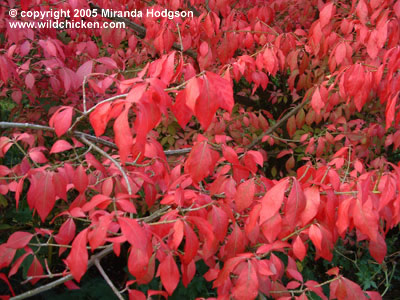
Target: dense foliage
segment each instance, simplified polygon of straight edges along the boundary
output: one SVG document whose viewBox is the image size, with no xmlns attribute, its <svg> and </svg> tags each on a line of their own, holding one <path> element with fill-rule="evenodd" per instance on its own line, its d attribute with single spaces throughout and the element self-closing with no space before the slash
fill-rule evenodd
<svg viewBox="0 0 400 300">
<path fill-rule="evenodd" d="M 397 163 L 400 140 L 398 103 L 400 87 L 400 0 L 319 1 L 315 0 L 192 0 L 188 1 L 80 0 L 5 0 L 0 3 L 0 210 L 2 214 L 0 241 L 0 279 L 6 284 L 1 293 L 21 299 L 45 291 L 50 295 L 63 284 L 69 289 L 94 285 L 111 288 L 105 292 L 118 298 L 143 299 L 154 296 L 176 299 L 195 297 L 226 299 L 379 299 L 398 275 L 395 263 L 399 256 L 398 225 L 400 221 L 400 167 Z M 35 12 L 78 10 L 86 12 L 83 16 L 70 16 L 69 21 L 123 22 L 125 29 L 93 29 L 17 28 L 11 24 L 52 20 L 50 13 L 42 20 L 19 16 L 9 17 L 10 9 Z M 194 16 L 186 18 L 101 16 L 102 8 L 117 11 L 144 11 L 150 9 L 193 12 Z"/>
</svg>

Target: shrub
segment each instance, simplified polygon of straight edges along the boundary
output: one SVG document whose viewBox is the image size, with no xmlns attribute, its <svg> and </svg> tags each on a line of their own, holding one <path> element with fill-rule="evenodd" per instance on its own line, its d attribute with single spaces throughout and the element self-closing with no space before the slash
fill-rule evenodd
<svg viewBox="0 0 400 300">
<path fill-rule="evenodd" d="M 3 214 L 0 250 L 0 278 L 5 284 L 3 293 L 21 299 L 43 292 L 51 298 L 64 283 L 68 289 L 83 288 L 69 296 L 113 295 L 117 298 L 143 299 L 154 296 L 170 298 L 267 299 L 380 299 L 398 277 L 396 267 L 400 213 L 398 148 L 400 144 L 399 124 L 400 2 L 390 0 L 329 2 L 315 1 L 182 1 L 54 1 L 24 0 L 16 4 L 11 0 L 0 6 L 0 83 L 2 100 L 0 150 L 0 208 Z M 58 19 L 54 11 L 69 11 L 71 16 L 60 16 L 59 22 L 95 22 L 125 25 L 124 29 L 39 29 L 40 22 Z M 148 9 L 193 12 L 193 18 L 146 16 L 127 19 L 123 11 L 140 12 Z M 116 14 L 102 14 L 103 9 L 112 9 Z M 12 8 L 17 10 L 18 16 L 12 19 Z"/>
</svg>

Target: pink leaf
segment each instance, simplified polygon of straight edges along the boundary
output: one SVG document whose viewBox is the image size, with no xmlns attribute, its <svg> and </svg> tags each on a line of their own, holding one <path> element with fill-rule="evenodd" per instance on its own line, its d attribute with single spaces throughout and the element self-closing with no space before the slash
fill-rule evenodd
<svg viewBox="0 0 400 300">
<path fill-rule="evenodd" d="M 33 236 L 33 234 L 27 232 L 17 231 L 19 232 L 15 232 L 8 238 L 7 243 L 7 247 L 17 249 L 24 248 L 29 242 Z"/>
<path fill-rule="evenodd" d="M 169 295 L 173 295 L 172 294 L 177 286 L 178 285 L 180 276 L 178 268 L 171 254 L 168 254 L 165 259 L 161 262 L 159 266 L 161 281 L 164 287 L 167 291 Z"/>
<path fill-rule="evenodd" d="M 50 127 L 54 128 L 57 135 L 59 137 L 65 133 L 66 133 L 70 126 L 71 126 L 73 111 L 73 107 L 65 106 L 63 106 L 60 108 L 54 113 L 49 122 Z"/>
<path fill-rule="evenodd" d="M 285 193 L 288 183 L 288 179 L 283 179 L 269 190 L 268 191 L 261 200 L 262 202 L 262 208 L 260 214 L 260 225 L 266 221 L 272 217 L 277 214 L 281 207 L 283 202 Z"/>
<path fill-rule="evenodd" d="M 72 244 L 72 248 L 70 253 L 66 260 L 73 276 L 76 281 L 80 282 L 81 279 L 86 272 L 88 263 L 88 253 L 86 248 L 87 242 L 87 237 L 88 227 L 78 234 Z"/>
<path fill-rule="evenodd" d="M 51 149 L 50 154 L 57 153 L 69 150 L 73 148 L 71 144 L 64 140 L 57 140 L 53 145 Z"/>
</svg>

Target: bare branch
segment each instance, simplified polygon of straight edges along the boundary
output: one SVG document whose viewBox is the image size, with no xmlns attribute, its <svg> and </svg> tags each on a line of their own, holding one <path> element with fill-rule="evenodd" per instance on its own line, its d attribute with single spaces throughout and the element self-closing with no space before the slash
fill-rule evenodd
<svg viewBox="0 0 400 300">
<path fill-rule="evenodd" d="M 87 145 L 90 146 L 102 155 L 108 159 L 118 168 L 122 175 L 127 185 L 127 187 L 129 195 L 133 195 L 132 190 L 128 177 L 126 173 L 123 169 L 121 165 L 107 153 L 88 140 L 86 138 L 84 135 L 81 135 L 80 137 L 83 142 Z"/>
<path fill-rule="evenodd" d="M 32 290 L 26 292 L 16 296 L 10 298 L 10 300 L 20 300 L 28 298 L 43 292 L 51 289 L 57 286 L 73 279 L 73 275 L 69 274 L 64 277 Z M 112 245 L 109 245 L 107 248 L 96 254 L 92 256 L 88 263 L 88 269 L 95 264 L 95 260 L 100 260 L 107 255 L 113 251 Z"/>
<path fill-rule="evenodd" d="M 0 122 L 0 128 L 15 128 L 28 129 L 41 130 L 53 132 L 55 131 L 54 128 L 47 126 L 28 123 L 5 122 Z M 118 147 L 113 143 L 98 137 L 84 133 L 80 131 L 72 131 L 73 135 L 79 138 L 83 136 L 88 140 L 95 142 L 114 149 L 118 149 Z M 179 155 L 189 153 L 191 150 L 191 148 L 185 148 L 183 149 L 169 150 L 165 150 L 164 152 L 166 156 Z M 89 108 L 88 112 L 92 110 Z M 121 94 L 117 96 L 122 96 Z"/>
<path fill-rule="evenodd" d="M 309 102 L 307 101 L 303 101 L 305 102 L 300 103 L 275 124 L 271 127 L 269 128 L 262 134 L 254 140 L 253 141 L 247 148 L 249 150 L 251 149 L 260 142 L 264 136 L 269 135 L 282 126 L 289 118 L 295 114 Z"/>
<path fill-rule="evenodd" d="M 113 291 L 115 295 L 116 295 L 118 299 L 123 300 L 125 300 L 124 299 L 118 290 L 112 282 L 102 267 L 100 263 L 99 259 L 95 259 L 94 262 L 97 268 L 104 279 Z"/>
</svg>

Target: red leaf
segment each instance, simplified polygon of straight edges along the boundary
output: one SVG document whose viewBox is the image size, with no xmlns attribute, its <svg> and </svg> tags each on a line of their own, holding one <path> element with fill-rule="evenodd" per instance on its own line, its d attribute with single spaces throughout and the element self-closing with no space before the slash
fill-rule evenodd
<svg viewBox="0 0 400 300">
<path fill-rule="evenodd" d="M 25 79 L 25 83 L 28 88 L 31 89 L 33 88 L 35 81 L 35 77 L 30 73 L 26 75 Z"/>
<path fill-rule="evenodd" d="M 335 51 L 335 56 L 336 62 L 339 66 L 346 56 L 346 44 L 344 43 L 340 43 L 337 47 Z"/>
<path fill-rule="evenodd" d="M 275 215 L 270 218 L 261 225 L 261 227 L 263 234 L 270 243 L 274 242 L 277 237 L 281 231 L 282 227 L 282 218 L 279 213 L 276 213 Z"/>
<path fill-rule="evenodd" d="M 238 156 L 234 149 L 228 146 L 224 145 L 222 145 L 222 153 L 224 157 L 229 163 L 234 164 L 239 164 L 239 161 Z"/>
<path fill-rule="evenodd" d="M 54 113 L 49 122 L 50 127 L 54 128 L 57 135 L 59 137 L 65 133 L 67 132 L 71 125 L 73 112 L 73 107 L 65 106 L 63 106 L 60 108 Z"/>
<path fill-rule="evenodd" d="M 387 247 L 384 239 L 381 234 L 378 233 L 377 236 L 377 240 L 375 241 L 370 241 L 369 246 L 369 250 L 372 257 L 380 264 L 382 264 L 387 252 Z"/>
<path fill-rule="evenodd" d="M 174 224 L 173 227 L 174 232 L 173 233 L 172 239 L 170 245 L 174 250 L 178 249 L 179 246 L 183 239 L 184 233 L 184 225 L 182 221 L 178 219 Z"/>
<path fill-rule="evenodd" d="M 186 240 L 185 242 L 184 251 L 184 255 L 181 257 L 182 263 L 188 265 L 195 257 L 199 248 L 199 242 L 197 237 L 195 233 L 191 227 L 187 224 L 185 222 L 184 227 L 184 232 Z"/>
<path fill-rule="evenodd" d="M 319 283 L 315 281 L 311 280 L 307 280 L 309 281 L 305 282 L 305 286 L 311 291 L 315 293 L 324 300 L 327 300 L 327 297 L 323 294 L 323 290 Z"/>
<path fill-rule="evenodd" d="M 32 251 L 25 253 L 16 260 L 13 265 L 9 272 L 8 277 L 15 275 L 22 263 L 25 259 L 28 256 L 32 254 L 33 254 Z"/>
<path fill-rule="evenodd" d="M 204 241 L 203 247 L 202 250 L 202 256 L 204 260 L 206 260 L 214 254 L 217 250 L 217 248 L 218 244 L 211 226 L 205 219 L 198 217 L 192 216 L 188 218 L 188 219 L 195 224 L 199 231 L 200 235 Z"/>
<path fill-rule="evenodd" d="M 260 214 L 260 224 L 264 223 L 267 220 L 274 216 L 280 209 L 282 205 L 284 198 L 285 193 L 288 183 L 288 179 L 283 179 L 278 183 L 270 189 L 268 191 L 261 200 L 262 202 L 262 208 Z"/>
<path fill-rule="evenodd" d="M 48 160 L 42 152 L 44 149 L 41 147 L 37 147 L 35 148 L 31 148 L 28 153 L 29 153 L 30 158 L 35 162 L 40 163 L 46 163 Z"/>
<path fill-rule="evenodd" d="M 71 144 L 64 140 L 57 140 L 53 145 L 51 149 L 50 154 L 57 153 L 69 150 L 73 148 Z"/>
<path fill-rule="evenodd" d="M 171 109 L 177 120 L 179 124 L 184 129 L 186 125 L 190 120 L 193 114 L 193 112 L 186 104 L 186 91 L 188 90 L 182 90 L 177 93 L 175 104 L 174 104 Z"/>
<path fill-rule="evenodd" d="M 109 115 L 111 107 L 111 102 L 107 102 L 100 105 L 90 114 L 89 119 L 92 126 L 95 132 L 95 135 L 98 136 L 102 135 L 104 132 L 106 127 L 109 120 Z"/>
<path fill-rule="evenodd" d="M 129 300 L 144 300 L 148 299 L 143 292 L 142 292 L 138 290 L 133 290 L 129 289 L 128 292 L 129 296 Z"/>
<path fill-rule="evenodd" d="M 75 223 L 74 222 L 72 218 L 68 218 L 61 226 L 59 230 L 58 234 L 55 235 L 54 238 L 57 243 L 61 245 L 67 245 L 71 242 L 75 235 L 76 229 Z"/>
<path fill-rule="evenodd" d="M 35 255 L 32 263 L 28 270 L 27 275 L 28 276 L 30 277 L 31 276 L 33 277 L 43 275 L 43 267 Z M 39 278 L 33 278 L 31 281 L 32 284 L 34 284 L 41 279 Z"/>
<path fill-rule="evenodd" d="M 105 242 L 106 237 L 107 235 L 107 231 L 112 221 L 112 219 L 111 215 L 106 215 L 99 217 L 99 220 L 94 229 L 88 233 L 88 239 L 92 252 L 100 246 L 102 246 Z"/>
<path fill-rule="evenodd" d="M 400 0 L 397 0 L 393 7 L 394 12 L 399 19 L 400 17 Z"/>
<path fill-rule="evenodd" d="M 64 285 L 68 288 L 66 289 L 73 290 L 78 290 L 81 288 L 76 284 L 75 284 L 73 280 L 69 280 L 69 281 L 64 282 Z"/>
<path fill-rule="evenodd" d="M 366 291 L 367 294 L 370 300 L 382 300 L 382 297 L 379 292 L 371 291 Z"/>
<path fill-rule="evenodd" d="M 199 122 L 205 131 L 209 127 L 219 106 L 216 100 L 218 96 L 215 91 L 212 87 L 212 83 L 206 78 L 208 77 L 203 77 L 202 85 L 200 90 L 200 94 L 196 101 L 194 112 Z"/>
<path fill-rule="evenodd" d="M 136 277 L 136 279 L 142 281 L 140 282 L 146 283 L 150 282 L 154 275 L 154 257 L 149 258 L 149 255 L 144 247 L 136 246 L 132 246 L 130 252 L 128 260 L 128 269 L 131 274 Z"/>
<path fill-rule="evenodd" d="M 233 297 L 236 299 L 255 299 L 258 295 L 258 291 L 259 285 L 257 273 L 251 261 L 247 261 L 247 266 L 245 265 L 242 269 L 240 273 L 238 278 L 235 283 L 232 292 Z"/>
<path fill-rule="evenodd" d="M 133 213 L 136 214 L 137 212 L 137 211 L 134 205 L 131 201 L 124 199 L 118 199 L 116 202 L 117 206 L 122 210 L 129 213 Z"/>
<path fill-rule="evenodd" d="M 93 61 L 92 60 L 88 60 L 78 68 L 77 72 L 76 70 L 77 81 L 81 84 L 83 83 L 85 76 L 87 76 L 92 73 L 93 63 Z"/>
<path fill-rule="evenodd" d="M 330 2 L 326 4 L 322 9 L 319 16 L 320 18 L 320 24 L 321 28 L 325 27 L 330 21 L 335 12 L 335 6 L 333 2 Z"/>
<path fill-rule="evenodd" d="M 35 184 L 41 185 L 36 187 L 37 191 L 36 196 L 34 203 L 34 207 L 37 211 L 43 223 L 54 206 L 56 198 L 55 191 L 52 179 L 53 174 L 50 172 L 42 172 L 35 175 L 37 180 Z"/>
<path fill-rule="evenodd" d="M 332 276 L 338 276 L 339 272 L 339 268 L 338 267 L 334 267 L 330 269 L 325 273 Z"/>
<path fill-rule="evenodd" d="M 392 125 L 395 115 L 395 109 L 399 92 L 393 97 L 394 98 L 389 99 L 386 105 L 385 115 L 386 119 L 386 130 L 388 130 Z"/>
<path fill-rule="evenodd" d="M 120 153 L 120 157 L 121 163 L 125 163 L 131 151 L 133 144 L 133 140 L 128 120 L 128 114 L 131 104 L 126 103 L 122 112 L 117 118 L 114 123 L 115 142 L 118 147 Z"/>
<path fill-rule="evenodd" d="M 15 294 L 9 281 L 6 275 L 2 273 L 0 273 L 0 279 L 4 281 L 7 285 L 9 288 L 11 292 L 12 296 L 15 296 Z M 7 296 L 3 299 L 8 299 L 7 297 L 9 296 Z"/>
<path fill-rule="evenodd" d="M 359 0 L 358 4 L 356 8 L 356 12 L 361 22 L 361 23 L 365 24 L 367 23 L 368 11 L 368 7 L 364 0 Z"/>
<path fill-rule="evenodd" d="M 181 266 L 182 279 L 182 284 L 183 284 L 185 288 L 187 288 L 189 283 L 191 282 L 194 277 L 196 273 L 196 268 L 195 261 L 193 260 L 188 264 L 187 265 L 183 264 Z"/>
<path fill-rule="evenodd" d="M 168 254 L 165 258 L 160 264 L 159 266 L 161 282 L 168 293 L 171 296 L 177 286 L 178 285 L 180 276 L 178 268 L 171 254 Z"/>
<path fill-rule="evenodd" d="M 249 207 L 253 203 L 255 191 L 255 186 L 254 179 L 250 179 L 240 184 L 237 189 L 235 199 L 236 207 L 238 212 L 240 212 L 244 210 Z"/>
<path fill-rule="evenodd" d="M 194 114 L 195 111 L 196 103 L 198 98 L 199 98 L 202 87 L 202 82 L 200 78 L 195 77 L 191 79 L 190 79 L 187 84 L 185 89 L 186 103 L 187 107 L 191 109 Z"/>
<path fill-rule="evenodd" d="M 288 120 L 286 125 L 289 136 L 291 138 L 293 137 L 296 131 L 296 120 L 295 116 L 291 116 Z"/>
<path fill-rule="evenodd" d="M 88 253 L 86 248 L 87 242 L 87 237 L 88 227 L 81 232 L 77 235 L 72 244 L 71 251 L 66 260 L 71 273 L 76 281 L 79 282 L 84 274 L 86 273 L 88 262 Z"/>
<path fill-rule="evenodd" d="M 208 218 L 210 221 L 212 225 L 213 230 L 218 241 L 222 242 L 226 238 L 229 222 L 228 217 L 224 210 L 216 206 L 212 206 L 212 208 L 209 213 Z"/>
<path fill-rule="evenodd" d="M 298 259 L 302 261 L 304 258 L 306 254 L 306 248 L 303 242 L 299 236 L 297 236 L 293 244 L 293 251 L 295 255 Z"/>
<path fill-rule="evenodd" d="M 315 246 L 317 250 L 321 251 L 322 249 L 322 233 L 319 227 L 313 224 L 313 225 L 310 226 L 309 231 L 309 236 L 311 240 Z"/>
<path fill-rule="evenodd" d="M 214 171 L 214 167 L 216 162 L 219 157 L 218 153 L 210 148 L 207 141 L 203 141 L 196 144 L 192 149 L 186 162 L 185 167 L 185 172 L 190 174 L 194 182 L 202 181 L 205 177 L 209 175 Z"/>
<path fill-rule="evenodd" d="M 86 203 L 82 206 L 82 210 L 85 212 L 89 211 L 98 206 L 101 205 L 107 204 L 107 206 L 111 203 L 111 199 L 109 196 L 101 195 L 103 194 L 99 194 L 94 196 L 93 196 L 90 201 Z"/>
<path fill-rule="evenodd" d="M 288 257 L 288 263 L 286 271 L 289 278 L 293 278 L 300 282 L 303 282 L 303 277 L 299 271 L 297 270 L 297 266 L 293 258 L 289 256 Z"/>
<path fill-rule="evenodd" d="M 147 248 L 148 239 L 144 230 L 137 222 L 136 220 L 128 218 L 123 217 L 119 217 L 121 218 L 118 218 L 119 225 L 120 223 L 122 233 L 133 247 L 146 248 Z"/>
<path fill-rule="evenodd" d="M 14 249 L 7 247 L 7 244 L 1 244 L 0 247 L 0 269 L 5 268 L 3 267 L 8 267 L 11 263 L 13 259 L 16 252 L 16 249 Z"/>
<path fill-rule="evenodd" d="M 231 113 L 234 105 L 233 90 L 230 82 L 227 80 L 216 74 L 210 72 L 206 72 L 206 76 L 208 79 L 214 92 L 213 92 L 216 97 L 215 99 L 218 101 L 219 107 L 220 107 L 226 110 L 230 113 Z"/>
<path fill-rule="evenodd" d="M 344 277 L 343 276 L 340 280 L 339 278 L 340 283 L 343 284 L 344 288 L 346 292 L 346 298 L 344 299 L 350 299 L 367 300 L 367 299 L 362 290 L 360 286 L 357 284 Z M 339 296 L 338 299 L 341 299 Z"/>
<path fill-rule="evenodd" d="M 73 183 L 75 187 L 80 193 L 84 193 L 88 185 L 88 177 L 86 173 L 85 169 L 82 165 L 78 165 L 80 166 L 75 170 L 73 179 Z"/>
<path fill-rule="evenodd" d="M 225 281 L 229 279 L 230 274 L 234 269 L 237 265 L 245 259 L 245 257 L 235 257 L 228 259 L 224 264 L 224 265 L 223 269 L 219 272 L 217 279 L 215 280 L 213 284 L 213 288 L 218 287 L 224 284 Z"/>
<path fill-rule="evenodd" d="M 325 106 L 325 104 L 322 99 L 320 92 L 319 87 L 317 87 L 314 92 L 312 98 L 311 103 L 312 107 L 317 114 L 320 114 L 321 109 Z"/>
<path fill-rule="evenodd" d="M 142 101 L 137 105 L 138 109 L 137 116 L 134 124 L 137 135 L 136 138 L 136 142 L 144 145 L 146 141 L 146 137 L 149 131 L 153 129 L 159 122 L 161 119 L 161 112 L 159 108 L 159 104 L 155 102 L 151 99 L 151 93 L 149 92 L 144 95 L 149 97 L 142 97 Z"/>
<path fill-rule="evenodd" d="M 17 249 L 23 248 L 29 243 L 33 236 L 33 234 L 27 232 L 17 231 L 19 232 L 15 232 L 8 238 L 7 243 L 7 247 Z"/>
<path fill-rule="evenodd" d="M 112 58 L 108 57 L 100 57 L 102 58 L 97 58 L 96 61 L 103 64 L 107 66 L 111 69 L 118 69 L 118 65 L 117 64 Z"/>
<path fill-rule="evenodd" d="M 362 205 L 360 200 L 357 198 L 353 210 L 353 216 L 354 224 L 361 232 L 369 237 L 372 241 L 377 242 L 378 230 L 378 218 L 376 214 L 372 205 L 371 201 L 369 200 Z"/>
<path fill-rule="evenodd" d="M 294 177 L 293 179 L 292 187 L 290 192 L 286 204 L 285 202 L 284 215 L 287 223 L 290 228 L 294 228 L 299 220 L 299 215 L 303 212 L 306 205 L 306 200 L 300 185 Z"/>
<path fill-rule="evenodd" d="M 235 223 L 234 228 L 232 232 L 229 236 L 227 242 L 225 246 L 225 254 L 227 258 L 234 257 L 238 254 L 244 252 L 246 244 L 245 243 L 245 237 L 242 231 L 237 224 L 238 223 Z"/>
<path fill-rule="evenodd" d="M 302 213 L 300 217 L 302 224 L 303 227 L 308 223 L 317 215 L 320 203 L 320 196 L 319 189 L 316 187 L 305 188 L 304 194 L 306 199 L 306 206 Z"/>
</svg>

